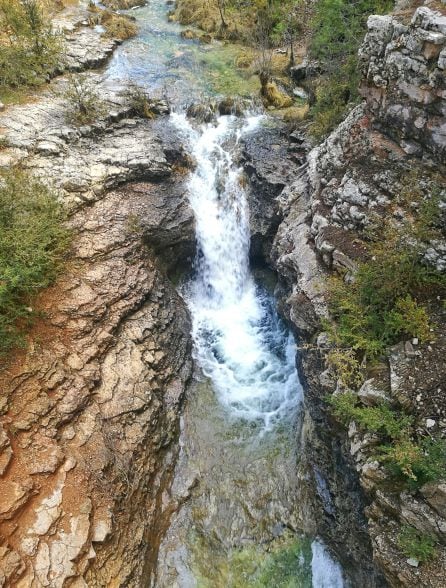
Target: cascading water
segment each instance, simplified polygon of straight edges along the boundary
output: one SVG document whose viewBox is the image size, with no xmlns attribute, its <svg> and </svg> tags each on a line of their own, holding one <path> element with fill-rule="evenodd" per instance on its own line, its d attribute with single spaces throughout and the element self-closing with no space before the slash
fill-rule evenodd
<svg viewBox="0 0 446 588">
<path fill-rule="evenodd" d="M 277 569 L 281 570 L 280 553 L 285 553 L 290 576 L 285 585 L 300 588 L 343 588 L 344 584 L 341 570 L 320 541 L 284 539 L 298 493 L 298 482 L 293 475 L 296 459 L 292 448 L 301 397 L 301 388 L 295 366 L 296 347 L 293 338 L 277 315 L 272 297 L 253 280 L 249 265 L 250 236 L 248 202 L 236 156 L 240 138 L 259 127 L 262 116 L 249 117 L 244 120 L 229 116 L 220 117 L 215 123 L 195 128 L 183 114 L 172 114 L 172 122 L 189 146 L 196 165 L 188 184 L 188 196 L 196 221 L 197 255 L 194 277 L 183 289 L 193 320 L 193 335 L 197 362 L 219 398 L 214 406 L 208 392 L 190 403 L 183 448 L 173 489 L 182 497 L 185 478 L 200 480 L 200 490 L 179 513 L 161 547 L 157 586 L 202 587 L 238 586 L 269 587 L 274 580 L 275 558 L 279 560 Z M 273 541 L 279 537 L 283 545 L 272 555 L 246 547 L 247 537 L 255 537 L 254 545 Z M 237 572 L 240 557 L 249 557 L 250 563 L 243 564 L 241 573 Z M 207 405 L 200 411 L 200 402 Z"/>
<path fill-rule="evenodd" d="M 293 339 L 278 318 L 269 295 L 259 286 L 255 284 L 249 269 L 250 230 L 247 199 L 241 180 L 241 171 L 233 160 L 241 135 L 252 131 L 260 124 L 261 116 L 248 117 L 241 126 L 240 119 L 228 116 L 220 117 L 216 125 L 210 124 L 199 130 L 195 130 L 184 115 L 173 115 L 174 123 L 190 144 L 197 167 L 189 182 L 189 197 L 196 219 L 197 249 L 196 275 L 185 291 L 193 319 L 193 333 L 197 359 L 203 371 L 212 381 L 221 401 L 229 407 L 230 414 L 250 420 L 262 421 L 266 429 L 295 409 L 301 398 L 301 389 L 294 364 L 295 348 Z"/>
<path fill-rule="evenodd" d="M 170 488 L 163 497 L 167 520 L 158 554 L 157 570 L 150 582 L 158 588 L 272 588 L 343 588 L 342 571 L 321 542 L 299 533 L 300 528 L 316 528 L 307 509 L 305 482 L 298 474 L 301 390 L 295 367 L 295 343 L 276 313 L 273 296 L 253 279 L 249 266 L 249 220 L 248 201 L 236 157 L 241 137 L 262 125 L 262 116 L 239 118 L 225 116 L 208 125 L 192 125 L 183 114 L 173 114 L 170 119 L 197 163 L 187 184 L 188 196 L 196 218 L 197 254 L 193 279 L 181 289 L 193 317 L 194 352 L 199 369 L 188 390 L 182 421 L 179 456 Z M 201 44 L 181 37 L 182 26 L 166 18 L 171 5 L 164 0 L 153 0 L 133 12 L 140 28 L 139 34 L 116 51 L 106 71 L 111 87 L 127 79 L 148 88 L 152 95 L 165 94 L 177 108 L 203 94 L 258 95 L 260 79 L 232 66 L 245 49 L 228 43 Z M 153 123 L 162 127 L 168 123 L 162 119 Z M 301 524 L 307 516 L 310 524 Z"/>
</svg>

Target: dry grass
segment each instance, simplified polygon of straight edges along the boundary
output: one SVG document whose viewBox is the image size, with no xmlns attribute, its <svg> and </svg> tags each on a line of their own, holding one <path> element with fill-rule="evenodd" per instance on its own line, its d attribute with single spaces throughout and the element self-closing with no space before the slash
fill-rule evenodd
<svg viewBox="0 0 446 588">
<path fill-rule="evenodd" d="M 262 88 L 261 94 L 264 102 L 266 106 L 272 106 L 279 109 L 291 107 L 293 104 L 293 99 L 285 93 L 281 92 L 274 81 L 268 81 Z"/>
<path fill-rule="evenodd" d="M 135 22 L 131 19 L 125 16 L 112 13 L 108 11 L 104 11 L 101 20 L 101 24 L 105 27 L 106 31 L 105 36 L 123 41 L 133 37 L 137 34 L 138 28 Z"/>
</svg>

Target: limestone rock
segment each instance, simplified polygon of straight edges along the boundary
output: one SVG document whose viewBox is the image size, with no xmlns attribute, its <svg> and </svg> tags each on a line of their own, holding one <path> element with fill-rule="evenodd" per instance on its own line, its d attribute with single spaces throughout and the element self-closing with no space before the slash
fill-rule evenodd
<svg viewBox="0 0 446 588">
<path fill-rule="evenodd" d="M 364 382 L 364 383 L 359 390 L 358 395 L 363 404 L 370 406 L 373 406 L 383 402 L 387 402 L 390 400 L 386 393 L 375 386 L 375 382 L 373 378 Z"/>
</svg>

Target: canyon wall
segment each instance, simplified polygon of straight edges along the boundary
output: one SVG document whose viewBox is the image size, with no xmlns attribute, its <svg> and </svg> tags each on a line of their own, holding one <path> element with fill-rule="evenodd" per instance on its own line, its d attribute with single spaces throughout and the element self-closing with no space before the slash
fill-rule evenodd
<svg viewBox="0 0 446 588">
<path fill-rule="evenodd" d="M 63 78 L 53 82 L 50 91 L 39 95 L 29 104 L 10 107 L 0 115 L 8 146 L 0 151 L 0 166 L 21 165 L 53 187 L 67 206 L 73 245 L 63 275 L 35 301 L 33 310 L 41 316 L 31 328 L 28 349 L 15 351 L 1 371 L 0 428 L 0 585 L 17 587 L 108 586 L 140 586 L 147 583 L 163 527 L 163 512 L 170 510 L 166 495 L 176 457 L 182 399 L 191 370 L 190 314 L 166 275 L 195 248 L 193 218 L 182 188 L 183 176 L 175 176 L 171 163 L 182 155 L 159 135 L 155 121 L 138 119 L 118 90 L 110 91 L 100 73 L 85 74 L 106 103 L 105 115 L 90 125 L 74 126 L 67 120 Z M 72 69 L 79 70 L 103 63 L 115 45 L 87 26 L 82 6 L 60 17 L 60 29 L 65 29 Z"/>
<path fill-rule="evenodd" d="M 446 551 L 445 486 L 440 483 L 426 485 L 418 492 L 402 490 L 388 482 L 387 474 L 374 458 L 375 441 L 352 423 L 347 433 L 330 415 L 325 397 L 336 389 L 336 383 L 324 360 L 330 344 L 325 333 L 321 332 L 320 319 L 327 316 L 324 292 L 327 278 L 334 270 L 352 276 L 365 251 L 364 232 L 372 221 L 386 218 L 403 219 L 411 213 L 396 202 L 413 170 L 433 171 L 444 188 L 446 90 L 444 73 L 446 49 L 446 16 L 423 6 L 410 16 L 371 16 L 368 21 L 368 32 L 359 54 L 363 76 L 361 91 L 364 100 L 322 144 L 311 151 L 293 181 L 278 198 L 284 219 L 279 227 L 273 249 L 273 259 L 280 278 L 281 308 L 303 342 L 298 361 L 306 392 L 306 463 L 302 469 L 308 472 L 323 515 L 318 530 L 330 543 L 359 586 L 378 586 L 383 582 L 377 570 L 381 570 L 390 586 L 443 586 Z M 439 309 L 436 338 L 424 345 L 403 341 L 393 349 L 358 393 L 366 403 L 377 394 L 399 403 L 415 416 L 417 429 L 443 436 L 446 431 L 444 310 Z M 436 538 L 438 553 L 433 561 L 420 565 L 403 557 L 396 538 L 403 525 L 409 525 Z M 440 238 L 431 242 L 425 261 L 440 270 L 445 270 L 446 241 Z M 368 579 L 355 577 L 355 569 L 362 567 L 370 574 Z M 367 564 L 372 549 L 375 566 Z"/>
</svg>

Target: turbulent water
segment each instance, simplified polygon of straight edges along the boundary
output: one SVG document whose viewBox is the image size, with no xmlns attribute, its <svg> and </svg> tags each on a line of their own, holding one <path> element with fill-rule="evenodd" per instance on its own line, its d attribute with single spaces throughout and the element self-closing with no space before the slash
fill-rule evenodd
<svg viewBox="0 0 446 588">
<path fill-rule="evenodd" d="M 193 317 L 193 334 L 197 363 L 212 386 L 196 384 L 191 390 L 194 398 L 187 403 L 182 436 L 183 448 L 173 488 L 174 498 L 179 501 L 187 494 L 188 500 L 174 518 L 160 551 L 157 586 L 255 587 L 284 586 L 300 588 L 343 588 L 341 568 L 330 557 L 323 544 L 288 532 L 286 527 L 297 527 L 294 514 L 299 494 L 299 483 L 295 475 L 298 456 L 296 449 L 302 393 L 295 365 L 296 346 L 292 336 L 278 317 L 272 296 L 252 278 L 249 263 L 250 236 L 248 202 L 242 173 L 236 162 L 241 136 L 256 131 L 263 116 L 241 118 L 222 116 L 215 123 L 194 127 L 183 114 L 174 114 L 171 119 L 195 160 L 196 167 L 188 183 L 188 196 L 196 218 L 197 254 L 193 279 L 182 289 Z"/>
<path fill-rule="evenodd" d="M 189 199 L 195 214 L 197 243 L 198 248 L 195 277 L 187 289 L 186 294 L 193 318 L 193 333 L 197 358 L 203 371 L 212 381 L 222 403 L 228 406 L 232 416 L 262 422 L 267 429 L 295 409 L 301 398 L 301 390 L 294 365 L 295 347 L 293 339 L 278 318 L 271 297 L 260 286 L 255 284 L 249 269 L 250 230 L 247 200 L 241 180 L 241 172 L 233 160 L 241 134 L 255 130 L 261 120 L 260 116 L 247 118 L 242 124 L 234 117 L 221 117 L 216 124 L 195 131 L 184 115 L 173 115 L 174 123 L 189 143 L 197 166 L 189 182 Z"/>
<path fill-rule="evenodd" d="M 180 37 L 182 26 L 167 21 L 166 0 L 151 0 L 146 7 L 133 11 L 140 27 L 140 34 L 117 51 L 106 73 L 111 84 L 128 80 L 141 84 L 156 94 L 165 93 L 178 110 L 166 124 L 172 124 L 197 164 L 187 183 L 187 194 L 196 219 L 197 254 L 192 279 L 180 289 L 189 306 L 193 321 L 194 350 L 198 371 L 189 391 L 182 422 L 179 458 L 168 503 L 176 505 L 160 548 L 157 572 L 152 584 L 157 587 L 260 588 L 278 587 L 297 588 L 343 588 L 342 570 L 320 540 L 298 533 L 302 515 L 301 482 L 298 478 L 300 415 L 302 392 L 295 366 L 296 345 L 292 336 L 277 315 L 273 295 L 252 277 L 249 264 L 250 236 L 248 198 L 238 160 L 240 142 L 243 136 L 257 131 L 266 117 L 259 115 L 242 118 L 223 116 L 206 125 L 192 124 L 182 112 L 182 107 L 203 95 L 224 90 L 234 95 L 258 92 L 258 80 L 236 70 L 232 65 L 241 48 L 217 43 L 207 46 Z"/>
</svg>

